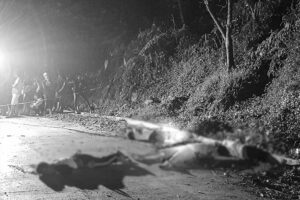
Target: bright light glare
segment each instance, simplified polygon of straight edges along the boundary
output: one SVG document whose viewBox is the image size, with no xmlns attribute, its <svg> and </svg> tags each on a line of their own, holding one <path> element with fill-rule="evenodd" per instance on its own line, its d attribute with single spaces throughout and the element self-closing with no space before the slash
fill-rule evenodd
<svg viewBox="0 0 300 200">
<path fill-rule="evenodd" d="M 1 48 L 0 49 L 0 86 L 6 82 L 9 78 L 11 73 L 10 60 L 8 55 L 9 55 L 8 53 Z"/>
<path fill-rule="evenodd" d="M 5 67 L 5 58 L 4 54 L 0 51 L 0 67 L 1 69 Z"/>
<path fill-rule="evenodd" d="M 6 68 L 7 68 L 9 63 L 8 60 L 9 62 L 7 54 L 4 50 L 0 49 L 0 69 L 1 71 Z"/>
</svg>

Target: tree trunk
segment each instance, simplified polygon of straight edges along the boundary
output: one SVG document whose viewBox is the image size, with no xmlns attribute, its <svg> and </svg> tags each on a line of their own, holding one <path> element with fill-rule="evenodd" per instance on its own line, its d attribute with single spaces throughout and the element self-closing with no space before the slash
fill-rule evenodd
<svg viewBox="0 0 300 200">
<path fill-rule="evenodd" d="M 179 9 L 180 19 L 181 19 L 182 27 L 186 26 L 185 25 L 185 22 L 183 12 L 181 1 L 182 0 L 177 0 L 178 5 Z"/>
<path fill-rule="evenodd" d="M 235 64 L 234 63 L 233 49 L 232 32 L 231 22 L 232 20 L 232 0 L 229 0 L 227 1 L 228 5 L 227 19 L 226 30 L 226 38 L 225 42 L 226 50 L 226 56 L 227 66 L 228 72 L 231 72 L 234 67 Z"/>
<path fill-rule="evenodd" d="M 230 72 L 231 72 L 234 67 L 235 67 L 233 54 L 233 50 L 232 31 L 231 23 L 232 19 L 232 0 L 227 0 L 228 7 L 227 14 L 226 33 L 225 33 L 224 29 L 221 25 L 221 24 L 214 15 L 210 9 L 209 5 L 208 4 L 208 0 L 204 0 L 204 1 L 206 8 L 217 27 L 222 36 L 223 39 L 225 43 L 226 55 L 226 61 L 227 71 Z"/>
</svg>

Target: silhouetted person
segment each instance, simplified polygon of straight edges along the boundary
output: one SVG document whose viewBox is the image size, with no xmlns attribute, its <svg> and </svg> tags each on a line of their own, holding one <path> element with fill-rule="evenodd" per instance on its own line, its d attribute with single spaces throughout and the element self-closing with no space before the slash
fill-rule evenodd
<svg viewBox="0 0 300 200">
<path fill-rule="evenodd" d="M 32 104 L 31 103 L 30 108 L 34 111 L 36 115 L 43 115 L 44 109 L 44 99 L 40 96 L 37 95 L 39 94 L 34 94 L 34 100 Z"/>
<path fill-rule="evenodd" d="M 16 116 L 19 114 L 18 111 L 19 99 L 21 95 L 22 91 L 22 90 L 24 86 L 23 80 L 19 72 L 18 74 L 17 72 L 15 81 L 12 86 L 12 91 L 11 108 L 9 113 L 9 117 Z"/>
<path fill-rule="evenodd" d="M 23 109 L 23 114 L 28 115 L 30 114 L 30 103 L 28 102 L 32 102 L 34 98 L 34 92 L 35 94 L 33 82 L 31 80 L 27 79 L 24 83 L 23 96 L 23 104 L 24 102 Z"/>
<path fill-rule="evenodd" d="M 34 94 L 34 98 L 33 102 L 30 106 L 30 108 L 34 111 L 36 115 L 43 115 L 44 113 L 44 109 L 45 107 L 44 102 L 44 98 L 42 85 L 39 80 L 35 79 L 34 82 L 33 86 Z"/>
<path fill-rule="evenodd" d="M 58 74 L 56 86 L 56 90 L 55 94 L 56 100 L 56 111 L 59 112 L 63 112 L 63 106 L 64 108 L 63 102 L 63 98 L 65 98 L 66 92 L 66 80 L 64 76 L 60 74 Z"/>
<path fill-rule="evenodd" d="M 91 106 L 89 102 L 89 101 L 86 96 L 88 94 L 89 90 L 82 76 L 78 75 L 76 78 L 71 81 L 71 86 L 73 93 L 73 104 L 75 113 L 80 114 L 80 112 L 78 102 L 78 98 L 81 97 L 87 104 L 90 110 L 91 113 L 92 109 Z"/>
<path fill-rule="evenodd" d="M 54 85 L 47 72 L 43 74 L 44 80 L 42 82 L 43 91 L 44 99 L 44 111 L 46 114 L 47 110 L 49 114 L 52 114 L 52 111 L 54 107 L 55 95 L 55 90 Z"/>
</svg>

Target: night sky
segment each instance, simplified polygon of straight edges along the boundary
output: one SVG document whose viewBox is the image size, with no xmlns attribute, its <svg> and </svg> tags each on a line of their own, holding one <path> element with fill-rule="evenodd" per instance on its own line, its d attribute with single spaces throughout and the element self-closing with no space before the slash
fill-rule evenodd
<svg viewBox="0 0 300 200">
<path fill-rule="evenodd" d="M 62 69 L 66 71 L 75 71 L 97 69 L 102 68 L 105 58 L 107 58 L 111 51 L 119 45 L 125 45 L 135 38 L 140 31 L 150 27 L 154 23 L 162 27 L 168 27 L 174 18 L 177 24 L 176 28 L 180 28 L 177 0 L 0 0 L 0 50 L 8 54 L 10 58 L 8 59 L 15 68 L 23 68 L 35 73 L 41 73 L 47 69 L 51 71 L 57 71 L 57 69 Z M 199 1 L 190 0 L 184 2 L 183 10 L 189 27 L 197 28 L 203 32 L 204 23 L 199 27 L 199 20 L 203 18 L 204 11 L 199 10 Z M 201 14 L 202 18 L 196 17 Z"/>
<path fill-rule="evenodd" d="M 136 34 L 139 28 L 145 27 L 150 24 L 144 23 L 142 15 L 147 13 L 142 10 L 138 5 L 131 7 L 135 1 L 128 1 L 122 5 L 120 1 L 90 0 L 19 0 L 13 1 L 4 0 L 0 5 L 2 9 L 0 13 L 1 23 L 0 31 L 1 41 L 1 50 L 13 68 L 23 68 L 30 73 L 41 73 L 46 70 L 53 71 L 60 69 L 67 71 L 74 70 L 98 69 L 103 67 L 103 63 L 109 52 L 112 45 L 125 43 Z M 130 8 L 133 13 L 136 8 L 138 18 L 131 14 L 127 18 L 128 12 L 126 8 Z"/>
</svg>

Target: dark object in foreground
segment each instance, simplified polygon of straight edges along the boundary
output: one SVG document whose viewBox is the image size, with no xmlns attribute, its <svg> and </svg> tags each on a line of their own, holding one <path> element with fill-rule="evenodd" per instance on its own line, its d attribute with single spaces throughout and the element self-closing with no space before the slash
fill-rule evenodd
<svg viewBox="0 0 300 200">
<path fill-rule="evenodd" d="M 127 156 L 122 153 L 118 151 L 118 152 L 101 158 L 95 157 L 85 154 L 75 154 L 70 158 L 62 160 L 52 164 L 44 163 L 40 163 L 37 167 L 37 172 L 40 176 L 40 180 L 46 184 L 49 187 L 56 191 L 62 191 L 66 185 L 76 187 L 82 189 L 87 189 L 91 190 L 98 189 L 98 186 L 101 185 L 120 194 L 126 196 L 130 196 L 120 189 L 122 189 L 125 187 L 123 180 L 125 176 L 143 176 L 150 175 L 150 172 L 142 168 L 135 163 L 130 160 Z"/>
</svg>

